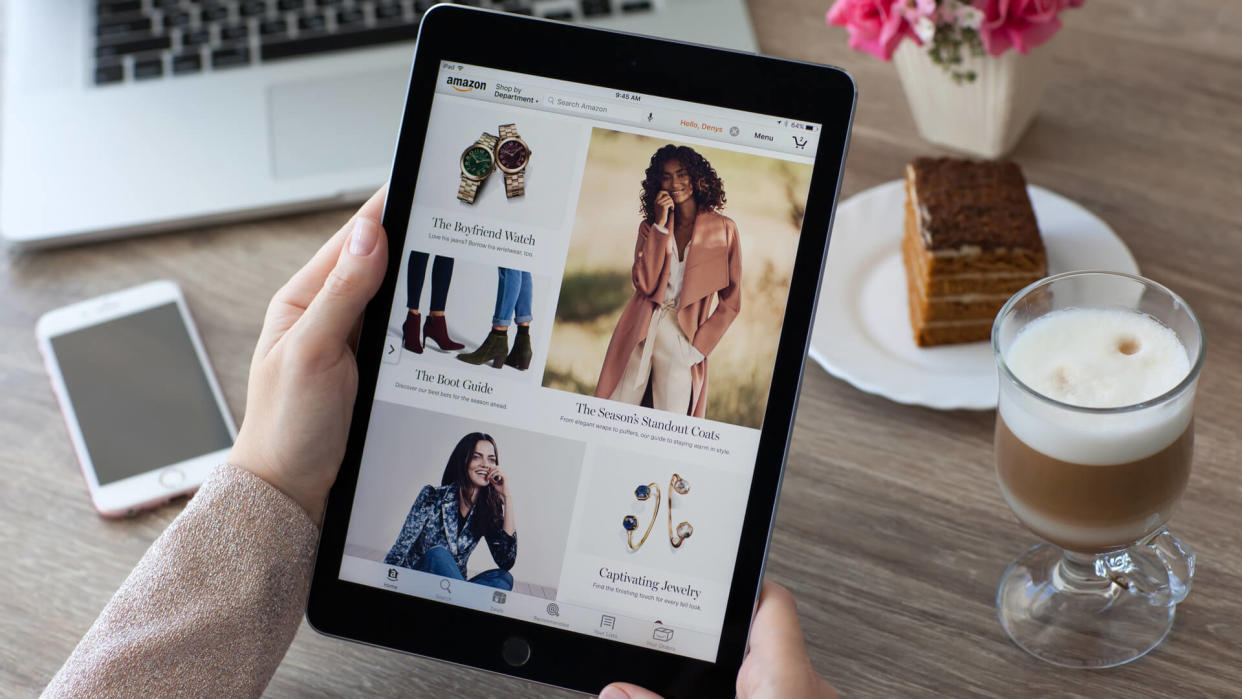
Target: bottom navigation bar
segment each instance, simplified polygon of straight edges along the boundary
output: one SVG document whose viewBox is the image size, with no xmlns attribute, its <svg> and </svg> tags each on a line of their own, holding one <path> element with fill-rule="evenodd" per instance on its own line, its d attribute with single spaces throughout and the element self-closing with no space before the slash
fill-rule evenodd
<svg viewBox="0 0 1242 699">
<path fill-rule="evenodd" d="M 497 589 L 478 584 L 384 564 L 362 558 L 344 556 L 338 577 L 343 580 L 453 605 L 559 628 L 711 662 L 715 661 L 718 645 L 718 636 L 664 624 L 658 620 L 636 618 L 598 609 L 568 604 L 530 594 Z"/>
</svg>

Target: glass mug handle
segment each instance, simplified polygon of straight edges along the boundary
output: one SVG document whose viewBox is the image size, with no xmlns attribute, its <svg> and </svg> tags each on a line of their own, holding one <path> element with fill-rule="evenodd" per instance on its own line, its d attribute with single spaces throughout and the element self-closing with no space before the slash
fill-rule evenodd
<svg viewBox="0 0 1242 699">
<path fill-rule="evenodd" d="M 1166 528 L 1162 528 L 1126 550 L 1097 557 L 1095 564 L 1096 574 L 1107 578 L 1132 592 L 1144 595 L 1152 605 L 1166 607 L 1176 605 L 1184 600 L 1190 591 L 1195 567 L 1195 556 L 1191 548 L 1176 537 Z"/>
</svg>

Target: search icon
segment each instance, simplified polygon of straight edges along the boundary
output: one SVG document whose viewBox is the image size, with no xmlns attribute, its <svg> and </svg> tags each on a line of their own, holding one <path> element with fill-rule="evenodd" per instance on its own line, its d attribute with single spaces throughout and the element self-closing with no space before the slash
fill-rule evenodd
<svg viewBox="0 0 1242 699">
<path fill-rule="evenodd" d="M 450 581 L 447 579 L 442 579 L 440 582 L 440 588 L 445 591 L 451 594 Z"/>
</svg>

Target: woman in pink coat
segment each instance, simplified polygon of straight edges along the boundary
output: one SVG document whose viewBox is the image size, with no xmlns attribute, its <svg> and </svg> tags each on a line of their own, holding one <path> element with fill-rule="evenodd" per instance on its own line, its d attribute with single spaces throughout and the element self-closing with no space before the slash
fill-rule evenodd
<svg viewBox="0 0 1242 699">
<path fill-rule="evenodd" d="M 622 312 L 605 357 L 594 396 L 701 417 L 705 417 L 708 357 L 740 312 L 742 266 L 737 225 L 718 211 L 726 204 L 723 183 L 710 163 L 692 147 L 668 145 L 659 148 L 651 159 L 642 184 L 641 211 L 645 218 L 639 225 L 632 272 L 634 294 Z"/>
</svg>

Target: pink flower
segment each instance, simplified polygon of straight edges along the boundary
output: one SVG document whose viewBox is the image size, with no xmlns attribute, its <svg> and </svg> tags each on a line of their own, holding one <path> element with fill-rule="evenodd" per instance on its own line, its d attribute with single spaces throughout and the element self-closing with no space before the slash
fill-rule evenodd
<svg viewBox="0 0 1242 699">
<path fill-rule="evenodd" d="M 851 49 L 869 52 L 886 61 L 890 60 L 897 46 L 903 38 L 908 37 L 921 44 L 903 13 L 907 2 L 902 0 L 836 0 L 827 14 L 827 24 L 846 27 L 849 32 Z"/>
<path fill-rule="evenodd" d="M 1011 47 L 1023 54 L 1045 42 L 1062 27 L 1058 15 L 1064 8 L 1080 6 L 1084 0 L 976 0 L 975 4 L 983 13 L 983 20 L 979 29 L 984 48 L 992 55 L 1000 55 Z"/>
</svg>

